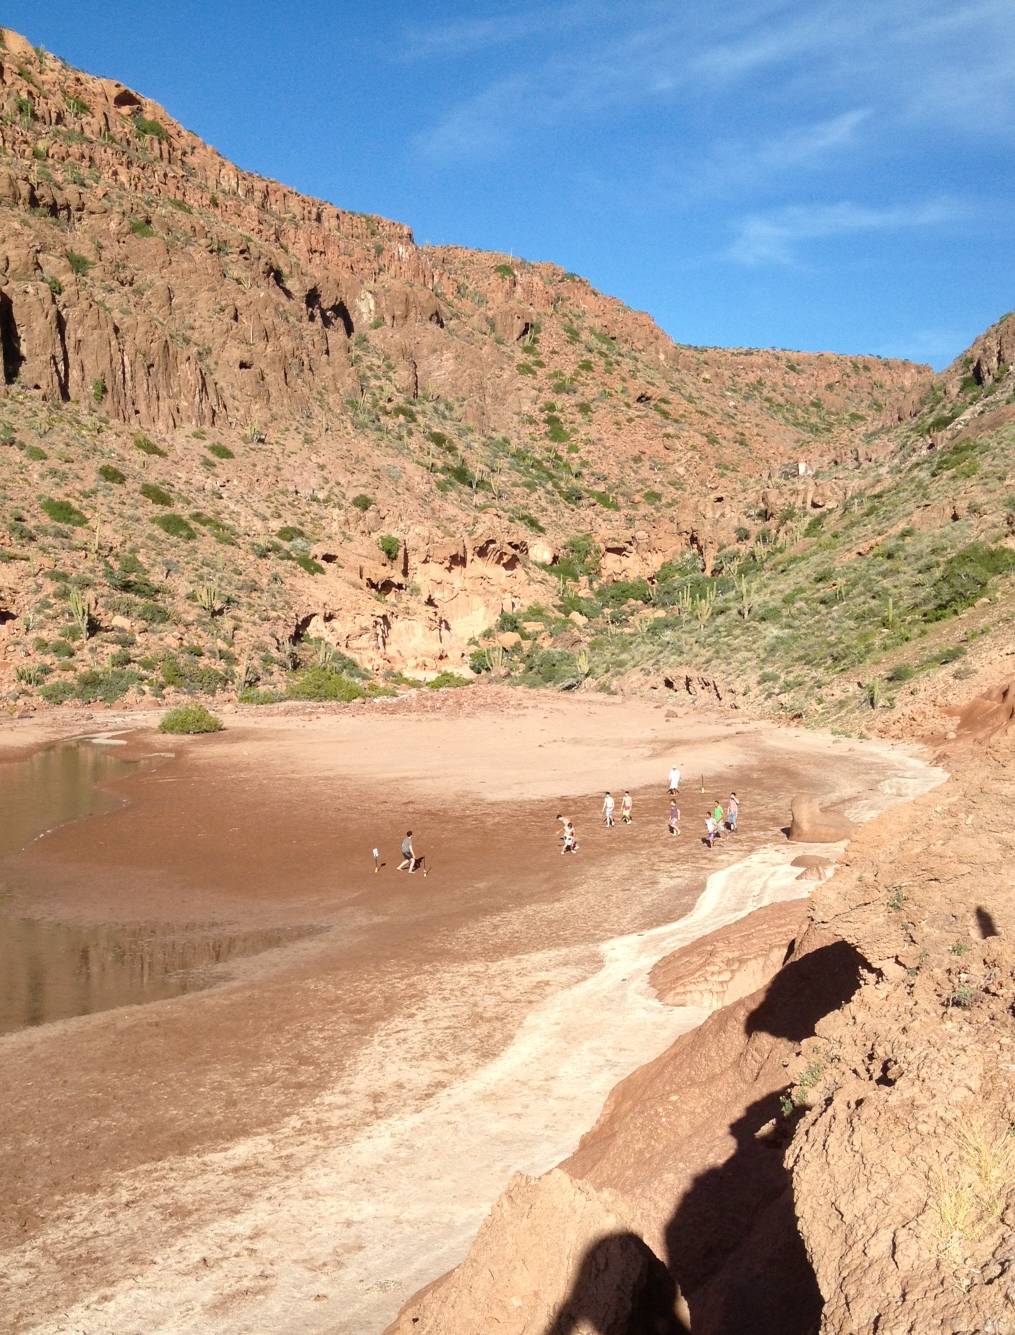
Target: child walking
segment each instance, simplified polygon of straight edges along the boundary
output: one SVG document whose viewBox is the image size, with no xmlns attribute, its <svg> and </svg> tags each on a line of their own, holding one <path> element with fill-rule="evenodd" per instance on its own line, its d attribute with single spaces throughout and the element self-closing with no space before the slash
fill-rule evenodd
<svg viewBox="0 0 1015 1335">
<path fill-rule="evenodd" d="M 622 800 L 621 807 L 621 816 L 622 822 L 626 825 L 630 825 L 632 821 L 633 801 L 629 791 L 625 790 Z"/>
<path fill-rule="evenodd" d="M 671 799 L 669 810 L 668 829 L 671 837 L 677 837 L 679 833 L 680 812 L 675 799 Z"/>
</svg>

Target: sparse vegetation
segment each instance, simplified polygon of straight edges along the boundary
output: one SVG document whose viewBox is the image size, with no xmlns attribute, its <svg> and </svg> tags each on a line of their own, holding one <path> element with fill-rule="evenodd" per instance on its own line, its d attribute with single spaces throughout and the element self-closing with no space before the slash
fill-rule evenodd
<svg viewBox="0 0 1015 1335">
<path fill-rule="evenodd" d="M 161 733 L 191 735 L 212 733 L 222 731 L 224 726 L 219 718 L 200 703 L 193 702 L 181 705 L 169 710 L 158 727 Z"/>
</svg>

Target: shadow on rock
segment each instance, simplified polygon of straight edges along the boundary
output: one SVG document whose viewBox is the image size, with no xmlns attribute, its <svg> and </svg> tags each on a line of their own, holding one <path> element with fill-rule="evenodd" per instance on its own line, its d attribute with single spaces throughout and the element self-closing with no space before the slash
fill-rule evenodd
<svg viewBox="0 0 1015 1335">
<path fill-rule="evenodd" d="M 674 1314 L 676 1295 L 674 1281 L 664 1265 L 635 1233 L 624 1232 L 606 1235 L 589 1248 L 584 1257 L 572 1291 L 543 1335 L 576 1335 L 594 1331 L 596 1335 L 688 1335 L 688 1327 Z"/>
<path fill-rule="evenodd" d="M 689 1308 L 694 1335 L 810 1335 L 819 1328 L 823 1301 L 798 1231 L 790 1178 L 783 1161 L 793 1124 L 782 1115 L 778 1090 L 752 1103 L 729 1128 L 737 1146 L 725 1163 L 700 1175 L 686 1192 L 666 1231 L 668 1268 Z M 818 1020 L 846 1002 L 859 985 L 862 957 L 845 942 L 835 942 L 792 961 L 777 974 L 745 1024 L 760 1065 L 773 1050 L 757 1037 L 764 1034 L 796 1043 L 811 1035 Z"/>
</svg>

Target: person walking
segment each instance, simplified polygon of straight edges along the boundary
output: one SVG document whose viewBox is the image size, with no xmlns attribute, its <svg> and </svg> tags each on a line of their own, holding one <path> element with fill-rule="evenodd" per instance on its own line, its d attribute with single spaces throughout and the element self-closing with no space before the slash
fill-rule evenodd
<svg viewBox="0 0 1015 1335">
<path fill-rule="evenodd" d="M 561 856 L 568 852 L 573 854 L 578 851 L 578 847 L 575 829 L 569 820 L 566 820 L 564 825 L 563 840 L 563 844 L 561 850 Z"/>
<path fill-rule="evenodd" d="M 621 807 L 621 816 L 622 822 L 626 825 L 630 825 L 632 821 L 633 801 L 629 791 L 625 790 L 622 800 Z"/>
<path fill-rule="evenodd" d="M 709 849 L 713 848 L 715 839 L 717 836 L 717 829 L 715 819 L 712 811 L 708 810 L 706 812 L 704 841 Z"/>
<path fill-rule="evenodd" d="M 675 799 L 671 797 L 669 810 L 668 825 L 669 834 L 673 837 L 678 837 L 679 831 L 680 811 Z"/>
<path fill-rule="evenodd" d="M 608 790 L 604 796 L 603 806 L 602 810 L 603 822 L 608 828 L 612 828 L 615 824 L 614 815 L 615 805 L 615 801 L 611 794 Z"/>
<path fill-rule="evenodd" d="M 725 815 L 721 804 L 717 799 L 712 813 L 715 824 L 716 832 L 716 837 L 721 837 L 724 825 Z"/>
<path fill-rule="evenodd" d="M 727 805 L 726 812 L 726 820 L 727 828 L 731 833 L 736 831 L 739 812 L 739 801 L 735 792 L 731 792 Z"/>
<path fill-rule="evenodd" d="M 675 793 L 679 791 L 681 772 L 679 766 L 671 766 L 668 778 L 668 792 Z"/>
<path fill-rule="evenodd" d="M 412 839 L 412 830 L 406 832 L 401 844 L 402 861 L 397 868 L 399 871 L 407 869 L 410 874 L 415 873 L 417 860 L 414 851 Z"/>
</svg>

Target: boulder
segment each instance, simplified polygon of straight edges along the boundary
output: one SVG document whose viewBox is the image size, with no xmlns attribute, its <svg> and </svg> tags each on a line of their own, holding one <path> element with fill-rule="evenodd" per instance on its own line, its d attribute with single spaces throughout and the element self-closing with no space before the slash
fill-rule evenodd
<svg viewBox="0 0 1015 1335">
<path fill-rule="evenodd" d="M 850 821 L 838 813 L 823 811 L 813 796 L 799 795 L 792 799 L 789 839 L 794 842 L 813 843 L 836 843 L 850 838 L 854 827 Z"/>
</svg>

